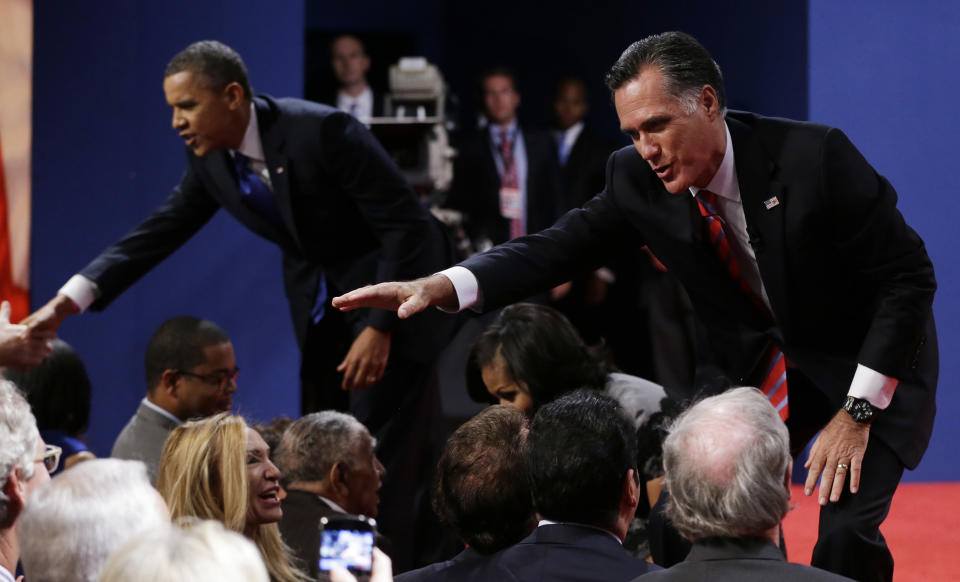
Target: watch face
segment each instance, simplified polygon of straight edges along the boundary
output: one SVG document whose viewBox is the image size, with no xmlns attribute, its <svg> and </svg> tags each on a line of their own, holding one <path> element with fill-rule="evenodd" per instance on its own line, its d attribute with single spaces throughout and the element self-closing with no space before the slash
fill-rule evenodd
<svg viewBox="0 0 960 582">
<path fill-rule="evenodd" d="M 861 423 L 870 421 L 874 415 L 874 408 L 868 401 L 860 399 L 851 398 L 844 407 L 850 414 L 854 421 Z"/>
</svg>

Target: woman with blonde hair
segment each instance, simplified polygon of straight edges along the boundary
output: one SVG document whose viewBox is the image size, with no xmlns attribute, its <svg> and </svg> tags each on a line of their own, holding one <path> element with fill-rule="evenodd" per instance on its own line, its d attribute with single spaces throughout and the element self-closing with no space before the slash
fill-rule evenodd
<svg viewBox="0 0 960 582">
<path fill-rule="evenodd" d="M 165 443 L 158 471 L 157 488 L 167 503 L 173 519 L 192 517 L 220 521 L 226 528 L 241 533 L 256 543 L 273 582 L 298 582 L 307 578 L 293 563 L 289 549 L 282 540 L 277 524 L 282 515 L 279 493 L 279 471 L 269 458 L 269 449 L 259 434 L 248 426 L 242 417 L 226 412 L 205 419 L 187 422 L 175 428 Z"/>
</svg>

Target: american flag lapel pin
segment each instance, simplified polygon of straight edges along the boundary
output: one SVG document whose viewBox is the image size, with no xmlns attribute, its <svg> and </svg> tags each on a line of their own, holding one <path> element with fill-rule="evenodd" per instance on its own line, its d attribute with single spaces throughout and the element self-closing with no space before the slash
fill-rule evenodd
<svg viewBox="0 0 960 582">
<path fill-rule="evenodd" d="M 284 172 L 284 168 L 282 166 L 276 168 L 276 172 L 277 174 L 281 174 Z"/>
<path fill-rule="evenodd" d="M 773 196 L 763 202 L 766 209 L 770 210 L 779 205 L 779 201 L 777 196 Z"/>
</svg>

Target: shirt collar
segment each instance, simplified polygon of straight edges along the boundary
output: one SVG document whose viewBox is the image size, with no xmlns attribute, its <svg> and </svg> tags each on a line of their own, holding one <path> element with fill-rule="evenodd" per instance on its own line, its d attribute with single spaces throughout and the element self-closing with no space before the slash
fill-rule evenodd
<svg viewBox="0 0 960 582">
<path fill-rule="evenodd" d="M 588 528 L 607 534 L 617 541 L 621 545 L 623 544 L 622 540 L 611 532 L 605 529 L 581 523 L 565 522 L 559 522 L 546 519 L 541 519 L 538 523 L 538 527 L 550 525 L 567 525 Z"/>
<path fill-rule="evenodd" d="M 328 505 L 332 509 L 335 511 L 346 514 L 348 513 L 347 511 L 335 502 L 330 499 L 326 497 L 321 495 L 317 495 L 317 497 Z"/>
<path fill-rule="evenodd" d="M 567 129 L 558 132 L 560 137 L 565 145 L 569 147 L 576 141 L 584 127 L 584 122 L 581 121 L 576 123 Z"/>
<path fill-rule="evenodd" d="M 4 566 L 0 565 L 0 582 L 15 582 L 15 579 L 12 573 L 7 570 Z"/>
<path fill-rule="evenodd" d="M 175 422 L 177 425 L 182 424 L 183 421 L 178 418 L 174 415 L 168 411 L 153 403 L 146 398 L 141 401 L 145 406 L 163 416 Z"/>
<path fill-rule="evenodd" d="M 726 144 L 724 156 L 720 166 L 705 189 L 710 191 L 717 195 L 730 200 L 740 202 L 740 195 L 735 166 L 735 162 L 731 136 L 728 125 L 724 122 Z M 690 191 L 695 196 L 702 189 L 695 186 L 691 186 Z"/>
<path fill-rule="evenodd" d="M 339 91 L 337 97 L 338 109 L 347 109 L 351 103 L 355 103 L 359 106 L 372 105 L 373 101 L 373 95 L 372 90 L 368 85 L 361 93 L 356 96 L 352 96 L 345 92 Z"/>
<path fill-rule="evenodd" d="M 231 150 L 232 155 L 238 152 L 250 159 L 256 161 L 265 162 L 265 158 L 259 132 L 258 120 L 255 105 L 251 100 L 250 109 L 250 118 L 242 142 L 237 150 Z"/>
<path fill-rule="evenodd" d="M 488 126 L 490 133 L 494 143 L 499 146 L 500 144 L 502 134 L 501 129 L 503 126 L 491 123 Z M 515 118 L 506 126 L 507 134 L 512 137 L 516 135 L 518 127 L 517 119 Z"/>
</svg>

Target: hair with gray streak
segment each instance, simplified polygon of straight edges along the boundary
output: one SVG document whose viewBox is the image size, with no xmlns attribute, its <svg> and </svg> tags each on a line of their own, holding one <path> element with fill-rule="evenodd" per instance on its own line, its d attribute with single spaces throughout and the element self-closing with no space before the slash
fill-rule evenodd
<svg viewBox="0 0 960 582">
<path fill-rule="evenodd" d="M 691 540 L 713 536 L 761 536 L 780 522 L 789 510 L 789 493 L 785 479 L 791 462 L 788 429 L 763 394 L 754 388 L 742 387 L 700 401 L 679 416 L 671 426 L 664 444 L 664 464 L 670 497 L 666 513 L 681 534 Z"/>
<path fill-rule="evenodd" d="M 622 54 L 605 76 L 606 85 L 612 93 L 640 75 L 644 67 L 653 66 L 660 70 L 664 77 L 665 89 L 679 101 L 686 112 L 691 113 L 695 110 L 701 89 L 708 84 L 716 90 L 720 112 L 725 114 L 726 98 L 721 69 L 708 52 L 693 36 L 680 32 L 666 32 L 646 37 L 631 44 Z"/>
<path fill-rule="evenodd" d="M 6 520 L 9 498 L 1 488 L 9 479 L 15 470 L 19 469 L 21 478 L 25 480 L 33 476 L 35 468 L 34 455 L 39 434 L 34 416 L 27 401 L 14 383 L 7 380 L 0 380 L 0 444 L 0 506 L 0 521 Z"/>
<path fill-rule="evenodd" d="M 292 423 L 284 433 L 278 448 L 274 453 L 274 460 L 282 473 L 282 481 L 287 484 L 297 481 L 322 481 L 328 477 L 331 469 L 338 462 L 343 462 L 350 466 L 359 438 L 367 434 L 365 427 L 351 415 L 329 410 L 308 414 Z"/>
<path fill-rule="evenodd" d="M 182 528 L 173 526 L 146 531 L 136 536 L 111 555 L 104 568 L 100 582 L 177 582 L 186 581 L 223 582 L 269 582 L 269 577 L 259 551 L 254 543 L 235 532 L 226 529 L 220 522 L 207 520 L 189 523 Z"/>
<path fill-rule="evenodd" d="M 169 525 L 169 516 L 163 501 L 148 479 L 143 462 L 114 459 L 95 459 L 77 465 L 59 475 L 32 495 L 20 519 L 18 527 L 24 571 L 32 582 L 95 582 L 110 554 L 133 536 L 149 529 Z"/>
</svg>

